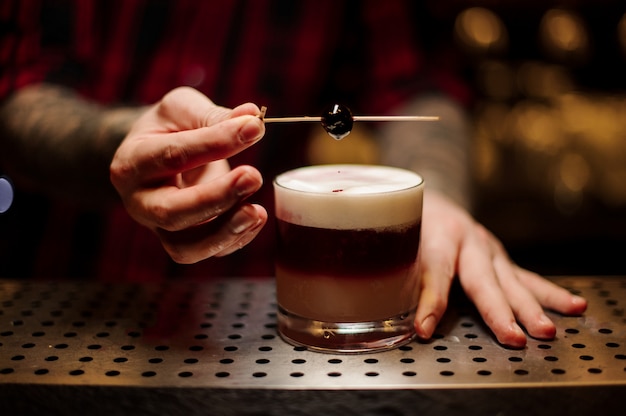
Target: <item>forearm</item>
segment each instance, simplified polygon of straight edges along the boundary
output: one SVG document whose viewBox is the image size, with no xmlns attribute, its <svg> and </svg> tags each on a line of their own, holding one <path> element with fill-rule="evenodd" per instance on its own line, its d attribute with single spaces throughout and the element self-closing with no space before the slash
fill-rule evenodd
<svg viewBox="0 0 626 416">
<path fill-rule="evenodd" d="M 133 123 L 143 110 L 139 108 L 106 108 L 81 98 L 63 87 L 44 84 L 22 89 L 6 100 L 0 106 L 0 155 L 3 164 L 16 181 L 42 192 L 61 197 L 68 197 L 85 202 L 103 203 L 115 199 L 115 191 L 109 180 L 109 166 L 114 153 Z"/>
<path fill-rule="evenodd" d="M 381 156 L 384 163 L 399 166 L 416 171 L 424 177 L 426 182 L 426 189 L 434 189 L 444 194 L 468 210 L 471 209 L 471 150 L 468 123 L 462 108 L 443 96 L 430 96 L 420 98 L 395 111 L 399 114 L 426 115 L 439 115 L 441 120 L 434 122 L 412 123 L 385 123 L 381 132 Z"/>
</svg>

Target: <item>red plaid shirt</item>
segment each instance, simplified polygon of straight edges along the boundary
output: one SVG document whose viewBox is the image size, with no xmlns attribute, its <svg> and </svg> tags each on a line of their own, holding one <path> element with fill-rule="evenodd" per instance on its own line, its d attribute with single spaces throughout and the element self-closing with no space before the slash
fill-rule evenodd
<svg viewBox="0 0 626 416">
<path fill-rule="evenodd" d="M 5 0 L 0 5 L 0 17 L 3 28 L 0 44 L 0 98 L 28 84 L 45 81 L 69 85 L 85 96 L 106 104 L 155 102 L 171 89 L 183 85 L 193 86 L 219 104 L 231 107 L 249 101 L 268 106 L 270 116 L 316 114 L 330 102 L 343 102 L 359 113 L 381 114 L 421 89 L 447 87 L 442 71 L 424 84 L 421 58 L 417 51 L 411 1 L 361 1 L 224 0 L 218 1 L 182 0 L 85 0 L 67 1 Z M 67 213 L 81 214 L 80 209 L 51 203 L 39 233 L 29 239 L 38 243 L 32 254 L 36 264 L 29 273 L 47 277 L 67 277 L 73 274 L 92 275 L 111 280 L 147 280 L 168 277 L 223 275 L 272 275 L 273 223 L 268 224 L 257 240 L 237 253 L 222 259 L 211 259 L 192 266 L 174 265 L 151 233 L 133 222 L 120 207 L 102 219 L 88 215 L 89 231 Z M 284 125 L 268 128 L 265 140 L 232 159 L 233 166 L 244 163 L 258 166 L 267 182 L 255 199 L 272 209 L 271 178 L 280 171 L 306 163 L 302 151 L 309 126 Z"/>
</svg>

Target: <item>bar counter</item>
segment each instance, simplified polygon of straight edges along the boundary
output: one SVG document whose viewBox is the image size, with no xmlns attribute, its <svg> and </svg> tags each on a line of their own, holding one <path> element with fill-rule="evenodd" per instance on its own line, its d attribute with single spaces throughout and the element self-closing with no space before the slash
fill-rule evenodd
<svg viewBox="0 0 626 416">
<path fill-rule="evenodd" d="M 569 317 L 548 313 L 558 326 L 556 339 L 549 341 L 530 339 L 525 349 L 506 349 L 498 344 L 458 287 L 454 291 L 449 309 L 431 340 L 414 342 L 394 350 L 375 354 L 339 355 L 312 352 L 286 344 L 277 334 L 274 283 L 272 278 L 221 279 L 204 282 L 169 282 L 161 284 L 115 284 L 67 281 L 56 282 L 0 280 L 0 414 L 5 415 L 55 414 L 106 415 L 360 415 L 549 415 L 624 414 L 626 407 L 626 277 L 558 276 L 551 280 L 587 298 L 590 306 L 583 316 Z"/>
</svg>

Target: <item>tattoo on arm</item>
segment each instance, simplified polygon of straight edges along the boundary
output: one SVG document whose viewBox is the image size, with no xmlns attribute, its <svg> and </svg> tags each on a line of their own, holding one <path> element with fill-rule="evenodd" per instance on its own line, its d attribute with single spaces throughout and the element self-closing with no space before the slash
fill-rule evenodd
<svg viewBox="0 0 626 416">
<path fill-rule="evenodd" d="M 78 96 L 70 90 L 61 87 L 43 84 L 24 88 L 0 104 L 0 142 L 2 149 L 0 158 L 11 174 L 38 189 L 60 196 L 69 196 L 79 200 L 101 202 L 112 200 L 116 194 L 109 180 L 109 166 L 114 153 L 134 122 L 144 110 L 140 108 L 107 108 L 88 101 Z"/>
<path fill-rule="evenodd" d="M 441 121 L 430 123 L 386 123 L 382 130 L 382 163 L 392 164 L 414 170 L 422 175 L 426 182 L 427 189 L 433 189 L 441 192 L 468 210 L 472 209 L 471 150 L 468 121 L 463 109 L 446 97 L 435 95 L 425 95 L 418 98 L 399 111 L 406 114 L 432 114 L 441 116 Z"/>
</svg>

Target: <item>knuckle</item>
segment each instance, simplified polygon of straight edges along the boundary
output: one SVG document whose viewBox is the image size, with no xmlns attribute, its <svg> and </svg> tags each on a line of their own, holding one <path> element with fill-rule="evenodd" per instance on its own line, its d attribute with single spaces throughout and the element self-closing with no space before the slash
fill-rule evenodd
<svg viewBox="0 0 626 416">
<path fill-rule="evenodd" d="M 442 220 L 445 228 L 451 235 L 461 235 L 465 232 L 467 225 L 465 220 L 460 218 L 452 216 Z"/>
<path fill-rule="evenodd" d="M 177 170 L 182 168 L 186 165 L 189 158 L 188 153 L 184 147 L 178 144 L 170 143 L 163 150 L 160 156 L 160 165 L 166 168 L 171 169 Z"/>
<path fill-rule="evenodd" d="M 491 235 L 486 228 L 479 224 L 475 224 L 475 228 L 477 236 L 483 241 L 487 241 L 491 239 Z"/>
<path fill-rule="evenodd" d="M 134 165 L 127 161 L 116 158 L 111 162 L 109 169 L 110 177 L 114 185 L 122 183 L 128 178 L 132 177 L 135 173 L 135 169 Z"/>
<path fill-rule="evenodd" d="M 178 222 L 176 221 L 171 209 L 166 201 L 160 201 L 160 202 L 149 207 L 148 212 L 150 212 L 153 219 L 154 223 L 157 227 L 168 231 L 172 231 L 178 229 Z"/>
<path fill-rule="evenodd" d="M 162 244 L 165 250 L 173 261 L 179 264 L 192 264 L 198 261 L 189 254 L 183 247 L 167 242 L 162 240 Z"/>
<path fill-rule="evenodd" d="M 171 105 L 177 103 L 179 99 L 179 97 L 183 97 L 189 94 L 196 93 L 196 90 L 188 86 L 179 86 L 167 92 L 162 98 L 160 104 L 162 107 L 167 108 Z"/>
<path fill-rule="evenodd" d="M 215 256 L 218 253 L 224 250 L 225 246 L 221 244 L 216 244 L 205 250 L 199 248 L 194 245 L 183 244 L 167 238 L 161 237 L 161 242 L 165 250 L 173 261 L 179 264 L 193 264 L 205 259 Z"/>
<path fill-rule="evenodd" d="M 200 260 L 194 254 L 184 242 L 179 241 L 175 233 L 170 232 L 162 229 L 157 229 L 157 233 L 161 242 L 163 248 L 173 261 L 179 264 L 193 264 Z"/>
</svg>

